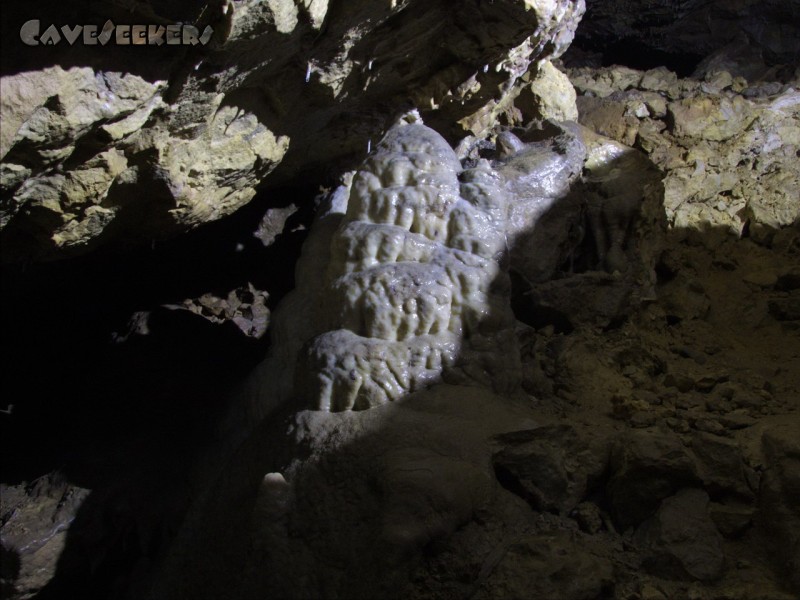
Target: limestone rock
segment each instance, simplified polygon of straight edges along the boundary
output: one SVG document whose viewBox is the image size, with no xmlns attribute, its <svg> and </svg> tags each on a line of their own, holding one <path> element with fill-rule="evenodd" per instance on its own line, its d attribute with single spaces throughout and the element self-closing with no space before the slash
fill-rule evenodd
<svg viewBox="0 0 800 600">
<path fill-rule="evenodd" d="M 800 320 L 800 291 L 794 290 L 785 297 L 770 300 L 769 305 L 769 311 L 772 316 L 781 321 L 796 321 Z"/>
<path fill-rule="evenodd" d="M 637 524 L 652 514 L 657 508 L 660 502 L 688 484 L 697 482 L 694 459 L 676 434 L 646 430 L 632 430 L 623 435 L 611 448 L 611 475 L 607 488 L 616 519 L 625 526 Z"/>
<path fill-rule="evenodd" d="M 734 503 L 724 504 L 711 502 L 709 505 L 709 514 L 712 520 L 721 534 L 727 538 L 734 539 L 741 537 L 744 533 L 752 524 L 756 511 L 755 507 Z"/>
<path fill-rule="evenodd" d="M 568 77 L 548 60 L 542 60 L 532 69 L 533 75 L 529 86 L 523 88 L 519 98 L 515 102 L 516 106 L 522 111 L 526 121 L 536 119 L 558 121 L 578 121 L 578 112 L 576 104 L 576 92 Z"/>
<path fill-rule="evenodd" d="M 597 133 L 618 141 L 630 146 L 634 145 L 639 126 L 639 121 L 635 114 L 629 114 L 627 103 L 619 102 L 618 97 L 612 95 L 607 98 L 581 96 L 578 102 L 578 110 L 582 116 L 581 123 Z"/>
<path fill-rule="evenodd" d="M 87 67 L 65 70 L 55 67 L 36 73 L 25 73 L 4 78 L 2 107 L 12 126 L 20 121 L 13 136 L 7 136 L 4 159 L 11 169 L 25 167 L 26 178 L 5 177 L 3 191 L 7 205 L 2 217 L 9 246 L 5 259 L 50 257 L 79 253 L 101 242 L 109 228 L 133 235 L 140 240 L 159 238 L 232 213 L 255 196 L 253 186 L 282 158 L 289 140 L 276 138 L 250 114 L 221 104 L 222 95 L 208 101 L 214 110 L 203 124 L 202 131 L 192 139 L 172 139 L 167 129 L 154 122 L 170 111 L 163 99 L 167 82 L 150 83 L 135 75 L 97 72 Z M 101 150 L 80 161 L 87 148 L 100 146 Z"/>
<path fill-rule="evenodd" d="M 673 134 L 678 137 L 697 138 L 717 142 L 722 142 L 742 133 L 744 129 L 750 125 L 755 118 L 748 106 L 748 102 L 740 96 L 735 96 L 731 99 L 706 97 L 689 98 L 669 105 L 669 115 L 673 124 Z"/>
<path fill-rule="evenodd" d="M 674 279 L 660 286 L 658 290 L 659 299 L 668 317 L 681 320 L 703 319 L 707 314 L 710 307 L 710 301 L 703 287 L 698 281 L 680 275 Z"/>
<path fill-rule="evenodd" d="M 670 225 L 683 232 L 702 232 L 705 244 L 718 245 L 727 235 L 751 237 L 759 243 L 769 244 L 776 232 L 800 219 L 800 172 L 797 167 L 799 107 L 798 94 L 792 86 L 778 84 L 776 89 L 764 96 L 744 95 L 744 88 L 689 79 L 663 78 L 656 83 L 645 73 L 625 68 L 612 67 L 595 70 L 585 68 L 572 70 L 571 77 L 579 93 L 580 121 L 593 130 L 640 149 L 664 172 L 663 182 L 665 190 L 664 208 Z"/>
<path fill-rule="evenodd" d="M 596 70 L 592 69 L 577 69 L 570 73 L 570 78 L 577 91 L 589 97 L 605 98 L 615 92 L 628 90 L 639 86 L 643 78 L 643 72 L 623 66 L 617 66 L 613 68 Z"/>
<path fill-rule="evenodd" d="M 604 556 L 595 554 L 585 544 L 585 540 L 579 535 L 556 531 L 549 534 L 544 534 L 525 536 L 511 546 L 485 586 L 475 597 L 483 599 L 494 599 L 530 597 L 535 598 L 557 598 L 567 600 L 588 600 L 600 597 L 611 586 L 613 579 L 612 563 Z"/>
<path fill-rule="evenodd" d="M 138 115 L 140 110 L 151 111 L 157 103 L 147 106 L 162 89 L 164 81 L 149 82 L 136 75 L 116 73 L 97 73 L 90 68 L 74 68 L 67 70 L 56 65 L 38 72 L 24 72 L 4 78 L 2 100 L 0 111 L 4 124 L 0 141 L 0 156 L 13 163 L 13 156 L 37 159 L 48 166 L 71 153 L 75 144 L 94 127 L 120 121 L 127 117 Z M 11 156 L 7 156 L 16 145 L 23 146 Z"/>
<path fill-rule="evenodd" d="M 698 472 L 703 481 L 704 488 L 711 494 L 720 495 L 724 494 L 745 499 L 753 499 L 753 491 L 748 487 L 742 453 L 738 443 L 718 435 L 713 435 L 709 433 L 697 432 L 692 436 L 692 450 L 698 461 Z"/>
<path fill-rule="evenodd" d="M 573 329 L 588 325 L 603 327 L 619 319 L 623 319 L 632 305 L 637 286 L 631 279 L 602 272 L 593 271 L 575 274 L 535 285 L 525 292 L 526 312 L 549 315 L 549 319 L 557 319 L 563 328 Z"/>
<path fill-rule="evenodd" d="M 708 494 L 699 489 L 687 488 L 664 500 L 655 515 L 638 528 L 635 537 L 636 541 L 646 551 L 645 565 L 651 572 L 667 578 L 688 578 L 703 581 L 713 581 L 721 575 L 724 567 L 724 555 L 722 549 L 722 539 L 708 513 Z"/>
<path fill-rule="evenodd" d="M 774 424 L 765 430 L 762 437 L 763 447 L 768 466 L 764 473 L 759 501 L 759 509 L 758 523 L 774 542 L 773 551 L 778 561 L 788 574 L 795 591 L 800 590 L 800 580 L 798 566 L 800 562 L 800 505 L 797 501 L 800 490 L 800 425 L 796 417 L 779 424 Z"/>
<path fill-rule="evenodd" d="M 229 292 L 225 298 L 221 298 L 209 293 L 203 295 L 197 299 L 186 299 L 181 307 L 214 323 L 233 322 L 247 337 L 260 338 L 265 334 L 268 327 L 270 312 L 266 304 L 268 298 L 268 294 L 255 288 L 251 283 L 246 287 L 238 288 Z"/>
<path fill-rule="evenodd" d="M 286 207 L 271 208 L 266 211 L 257 229 L 253 235 L 261 241 L 264 246 L 270 246 L 275 240 L 284 230 L 286 224 L 290 217 L 298 211 L 298 206 L 292 204 Z"/>
<path fill-rule="evenodd" d="M 214 36 L 208 47 L 176 48 L 161 79 L 125 74 L 126 65 L 109 66 L 113 56 L 97 56 L 97 66 L 32 70 L 4 77 L 2 88 L 2 211 L 5 260 L 53 258 L 77 254 L 112 239 L 140 242 L 166 237 L 228 215 L 251 200 L 257 187 L 302 173 L 338 171 L 337 165 L 357 162 L 394 116 L 415 107 L 454 143 L 467 136 L 487 136 L 501 115 L 516 115 L 513 103 L 525 83 L 521 79 L 532 63 L 560 55 L 569 44 L 584 9 L 584 0 L 503 0 L 496 2 L 469 1 L 455 11 L 448 2 L 411 1 L 331 5 L 326 1 L 250 0 L 224 3 L 209 2 L 196 22 L 213 28 Z M 63 52 L 58 64 L 64 64 L 79 47 L 41 47 L 42 52 Z M 155 14 L 163 7 L 145 11 L 150 19 L 170 20 Z M 552 79 L 567 85 L 551 68 Z M 136 66 L 144 74 L 151 65 Z M 279 164 L 281 173 L 269 177 Z"/>
<path fill-rule="evenodd" d="M 509 488 L 518 488 L 518 492 L 538 510 L 568 513 L 586 496 L 589 487 L 601 476 L 606 467 L 605 453 L 601 444 L 589 444 L 577 434 L 574 428 L 568 425 L 542 427 L 536 430 L 515 432 L 501 436 L 496 441 L 503 447 L 494 454 L 493 461 L 496 471 L 506 477 Z"/>
<path fill-rule="evenodd" d="M 67 542 L 68 530 L 82 504 L 90 494 L 88 490 L 69 484 L 60 473 L 50 473 L 30 483 L 13 486 L 3 485 L 0 493 L 2 518 L 2 583 L 3 595 L 21 599 L 33 597 L 44 588 L 54 573 L 56 565 Z"/>
</svg>

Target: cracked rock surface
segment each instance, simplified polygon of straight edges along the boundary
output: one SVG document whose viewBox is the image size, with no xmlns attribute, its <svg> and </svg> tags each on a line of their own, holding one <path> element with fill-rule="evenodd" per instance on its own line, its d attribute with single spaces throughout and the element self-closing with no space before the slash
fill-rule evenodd
<svg viewBox="0 0 800 600">
<path fill-rule="evenodd" d="M 664 172 L 666 217 L 676 230 L 703 232 L 703 237 L 720 241 L 729 233 L 736 236 L 744 234 L 768 243 L 777 231 L 793 224 L 800 216 L 800 173 L 797 156 L 800 145 L 800 95 L 797 77 L 786 83 L 750 82 L 718 68 L 707 71 L 703 80 L 680 79 L 671 71 L 661 68 L 644 72 L 625 68 L 610 67 L 601 69 L 579 68 L 572 71 L 572 79 L 581 95 L 578 101 L 581 122 L 597 132 L 644 151 Z"/>
<path fill-rule="evenodd" d="M 454 143 L 469 135 L 484 136 L 504 113 L 514 114 L 513 102 L 526 83 L 520 79 L 533 62 L 562 54 L 571 40 L 584 8 L 583 0 L 536 1 L 532 0 L 465 1 L 456 11 L 445 1 L 350 2 L 317 0 L 311 2 L 238 0 L 234 2 L 209 2 L 195 14 L 185 5 L 183 20 L 213 27 L 214 35 L 208 46 L 169 47 L 170 54 L 143 54 L 133 74 L 126 65 L 133 57 L 93 56 L 84 49 L 56 46 L 51 54 L 38 54 L 42 61 L 77 62 L 80 66 L 35 68 L 5 74 L 2 83 L 2 206 L 0 216 L 6 260 L 50 259 L 78 254 L 110 240 L 159 240 L 230 214 L 253 199 L 256 187 L 303 173 L 314 173 L 318 179 L 361 156 L 372 140 L 377 141 L 396 114 L 416 108 Z M 174 10 L 135 3 L 120 17 L 165 21 Z M 83 6 L 83 15 L 119 15 L 120 6 L 110 1 Z M 14 50 L 23 16 L 9 23 L 8 47 Z"/>
</svg>

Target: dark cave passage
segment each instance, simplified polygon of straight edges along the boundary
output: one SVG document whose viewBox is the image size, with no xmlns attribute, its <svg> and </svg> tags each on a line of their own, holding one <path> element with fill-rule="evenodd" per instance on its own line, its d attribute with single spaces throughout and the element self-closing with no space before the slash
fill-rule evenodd
<svg viewBox="0 0 800 600">
<path fill-rule="evenodd" d="M 264 353 L 269 338 L 249 339 L 231 323 L 213 324 L 187 311 L 162 308 L 210 292 L 221 296 L 248 283 L 269 293 L 268 306 L 272 309 L 294 285 L 294 266 L 313 209 L 308 206 L 291 216 L 275 243 L 267 248 L 252 235 L 267 207 L 285 205 L 299 197 L 313 197 L 312 189 L 304 187 L 271 191 L 226 220 L 206 225 L 175 240 L 152 244 L 152 248 L 119 248 L 63 261 L 30 265 L 3 265 L 2 322 L 6 338 L 16 342 L 4 348 L 3 398 L 14 406 L 12 415 L 2 418 L 3 477 L 5 482 L 29 480 L 55 469 L 72 469 L 98 450 L 92 446 L 100 440 L 112 445 L 122 436 L 135 438 L 158 427 L 180 429 L 181 415 L 194 415 L 199 422 L 215 405 L 214 393 L 237 379 Z M 148 314 L 148 335 L 140 335 L 128 330 L 136 314 Z"/>
<path fill-rule="evenodd" d="M 105 599 L 125 594 L 132 565 L 153 559 L 163 550 L 179 524 L 194 492 L 191 474 L 214 454 L 220 421 L 229 409 L 226 393 L 263 357 L 269 345 L 269 333 L 260 339 L 246 336 L 233 322 L 213 323 L 190 311 L 165 308 L 211 292 L 224 298 L 229 291 L 249 284 L 268 293 L 270 310 L 294 287 L 294 266 L 314 209 L 309 203 L 289 217 L 273 244 L 266 248 L 254 234 L 266 209 L 287 206 L 299 198 L 312 198 L 317 187 L 302 186 L 265 192 L 252 203 L 226 220 L 205 225 L 179 238 L 145 247 L 109 247 L 106 251 L 62 261 L 29 265 L 3 264 L 1 301 L 4 338 L 16 341 L 3 347 L 2 397 L 11 414 L 0 414 L 0 450 L 3 484 L 27 483 L 31 494 L 45 496 L 68 482 L 92 491 L 73 530 L 88 548 L 99 542 L 110 551 L 92 568 L 79 554 L 70 554 L 60 573 L 37 598 L 77 597 Z M 153 515 L 144 531 L 138 515 L 144 512 Z"/>
<path fill-rule="evenodd" d="M 594 49 L 602 52 L 602 66 L 622 65 L 639 70 L 647 70 L 660 67 L 664 67 L 676 73 L 681 78 L 690 77 L 704 56 L 690 53 L 676 53 L 655 49 L 633 39 L 621 39 L 607 46 Z"/>
</svg>

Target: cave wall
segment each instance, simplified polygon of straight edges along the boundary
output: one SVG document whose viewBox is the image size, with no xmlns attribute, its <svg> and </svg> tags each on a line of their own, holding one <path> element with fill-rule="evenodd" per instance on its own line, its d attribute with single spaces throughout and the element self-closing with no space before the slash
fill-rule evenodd
<svg viewBox="0 0 800 600">
<path fill-rule="evenodd" d="M 581 48 L 601 50 L 607 64 L 619 63 L 640 68 L 646 68 L 661 65 L 670 67 L 683 75 L 690 75 L 694 64 L 723 47 L 733 43 L 741 45 L 745 39 L 754 47 L 756 53 L 772 64 L 790 63 L 795 65 L 800 55 L 800 5 L 796 0 L 763 2 L 748 0 L 727 1 L 679 0 L 627 0 L 621 1 L 587 0 L 587 17 L 578 37 L 577 44 Z"/>
<path fill-rule="evenodd" d="M 12 13 L 7 53 L 38 56 L 38 65 L 25 71 L 9 60 L 2 88 L 3 232 L 6 260 L 45 259 L 78 254 L 112 239 L 151 242 L 229 215 L 253 199 L 257 188 L 304 174 L 322 183 L 365 153 L 398 113 L 416 108 L 453 143 L 471 135 L 484 136 L 511 105 L 523 85 L 519 80 L 533 62 L 561 54 L 568 46 L 585 7 L 582 0 L 551 2 L 466 0 L 455 11 L 448 2 L 303 2 L 275 0 L 268 2 L 211 2 L 187 21 L 215 30 L 209 45 L 112 48 L 53 46 L 23 47 L 17 32 L 26 11 Z M 111 3 L 94 3 L 83 13 L 78 8 L 36 15 L 43 20 L 73 19 L 83 14 L 119 22 L 170 21 L 147 3 L 133 3 L 127 13 Z M 195 5 L 180 6 L 184 15 Z"/>
</svg>

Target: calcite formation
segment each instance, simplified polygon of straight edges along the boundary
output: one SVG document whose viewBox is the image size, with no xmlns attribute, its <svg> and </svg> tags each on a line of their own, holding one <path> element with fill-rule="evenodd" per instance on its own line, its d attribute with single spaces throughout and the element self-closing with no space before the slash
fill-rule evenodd
<svg viewBox="0 0 800 600">
<path fill-rule="evenodd" d="M 506 250 L 507 198 L 499 175 L 486 160 L 464 171 L 454 151 L 439 134 L 422 124 L 413 114 L 392 127 L 364 164 L 333 197 L 346 199 L 346 208 L 340 205 L 340 224 L 329 240 L 329 262 L 323 273 L 300 269 L 299 290 L 284 311 L 284 322 L 297 319 L 297 305 L 310 295 L 314 296 L 307 319 L 314 322 L 307 348 L 299 354 L 298 387 L 314 408 L 325 410 L 361 409 L 394 400 L 439 381 L 484 385 L 509 394 L 516 387 L 519 368 L 513 333 L 514 318 L 510 308 L 508 279 L 499 264 Z"/>
<path fill-rule="evenodd" d="M 506 192 L 509 196 L 509 216 L 506 231 L 509 250 L 510 267 L 530 282 L 549 279 L 567 256 L 576 241 L 571 234 L 581 217 L 581 199 L 569 193 L 578 181 L 586 158 L 586 149 L 580 130 L 573 124 L 560 125 L 549 123 L 550 130 L 537 133 L 542 139 L 532 140 L 526 143 L 508 130 L 498 134 L 496 143 L 498 156 L 492 163 L 500 175 Z"/>
<path fill-rule="evenodd" d="M 470 157 L 461 162 L 444 137 L 420 122 L 418 113 L 409 113 L 394 125 L 356 173 L 346 175 L 344 184 L 326 198 L 298 263 L 296 288 L 284 302 L 271 325 L 272 354 L 256 372 L 249 387 L 250 404 L 262 416 L 291 398 L 300 398 L 302 406 L 331 411 L 358 410 L 396 400 L 440 382 L 487 387 L 500 394 L 513 396 L 520 379 L 519 354 L 515 341 L 509 271 L 537 289 L 556 275 L 578 304 L 594 307 L 596 300 L 568 289 L 584 271 L 604 271 L 603 287 L 615 290 L 609 319 L 638 297 L 635 290 L 649 288 L 659 232 L 658 219 L 639 219 L 644 205 L 656 216 L 649 163 L 642 155 L 572 124 L 549 123 L 542 129 L 498 134 L 493 160 Z M 571 272 L 563 272 L 571 256 L 582 262 Z M 641 244 L 633 243 L 644 231 L 651 239 Z"/>
</svg>

